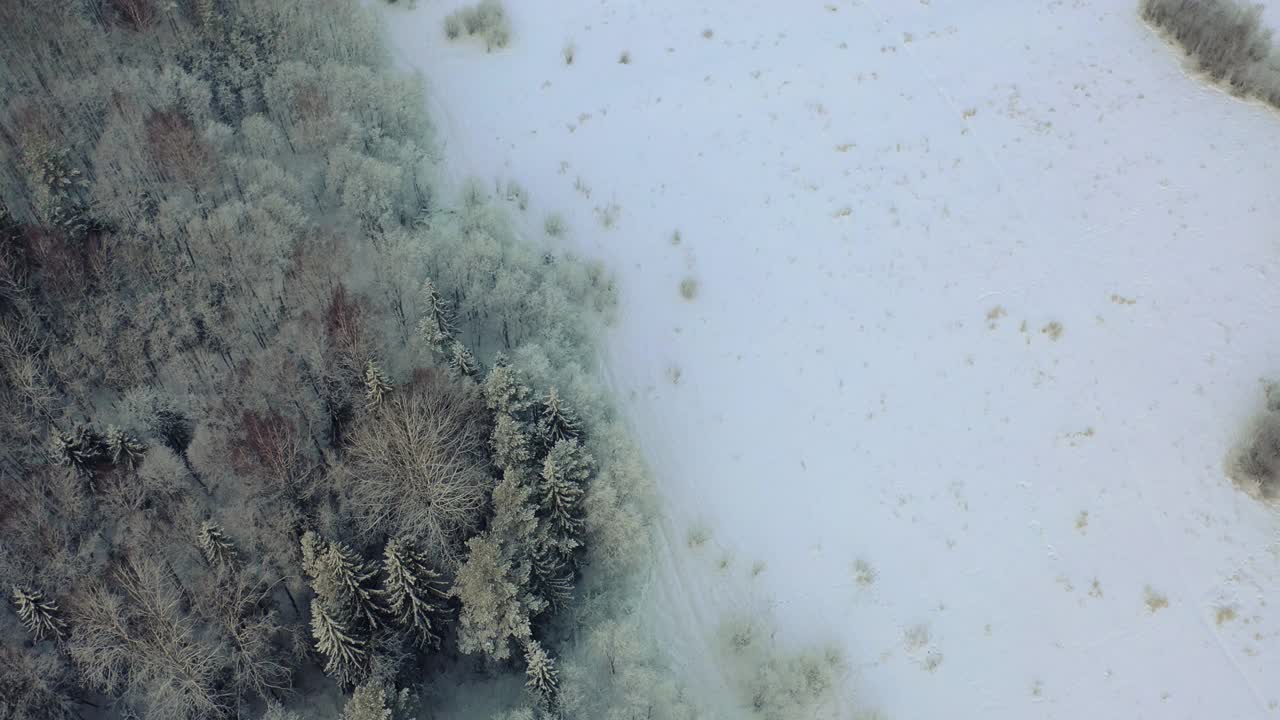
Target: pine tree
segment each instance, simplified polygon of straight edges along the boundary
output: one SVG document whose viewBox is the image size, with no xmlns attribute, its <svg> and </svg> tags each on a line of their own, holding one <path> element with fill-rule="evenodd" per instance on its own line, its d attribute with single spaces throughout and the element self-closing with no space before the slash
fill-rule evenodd
<svg viewBox="0 0 1280 720">
<path fill-rule="evenodd" d="M 316 649 L 326 657 L 325 672 L 345 686 L 354 685 L 364 674 L 367 649 L 362 642 L 351 635 L 345 624 L 335 618 L 322 599 L 318 599 L 311 604 L 311 620 L 312 634 L 316 644 Z"/>
<path fill-rule="evenodd" d="M 61 641 L 65 630 L 65 624 L 58 616 L 59 609 L 56 603 L 46 598 L 43 592 L 30 588 L 22 588 L 15 586 L 12 590 L 12 597 L 20 619 L 24 625 L 37 641 L 48 635 Z"/>
<path fill-rule="evenodd" d="M 479 365 L 471 351 L 461 342 L 454 340 L 449 349 L 450 354 L 449 361 L 450 368 L 460 375 L 467 377 L 473 377 L 479 373 Z"/>
<path fill-rule="evenodd" d="M 439 574 L 428 567 L 425 557 L 408 543 L 393 539 L 384 550 L 383 570 L 385 575 L 384 589 L 389 605 L 388 610 L 401 627 L 414 633 L 418 645 L 439 646 L 439 639 L 432 626 L 432 617 L 442 614 L 447 608 L 448 594 Z"/>
<path fill-rule="evenodd" d="M 392 391 L 393 385 L 388 377 L 377 363 L 370 359 L 366 364 L 364 373 L 365 393 L 367 403 L 371 406 L 376 406 L 380 404 L 385 396 Z"/>
<path fill-rule="evenodd" d="M 546 652 L 537 640 L 531 640 L 525 645 L 526 675 L 526 687 L 537 694 L 543 703 L 548 707 L 554 706 L 558 686 L 558 673 L 554 659 Z"/>
<path fill-rule="evenodd" d="M 312 586 L 318 597 L 327 604 L 333 611 L 355 616 L 368 630 L 375 630 L 380 626 L 379 616 L 386 611 L 382 606 L 380 593 L 372 584 L 378 572 L 371 568 L 352 550 L 343 543 L 335 542 L 325 542 L 309 530 L 302 538 L 304 569 L 312 578 Z"/>
<path fill-rule="evenodd" d="M 545 447 L 550 447 L 563 440 L 577 439 L 580 435 L 580 423 L 576 416 L 558 395 L 557 389 L 553 387 L 549 390 L 542 403 L 538 426 L 540 435 Z"/>
<path fill-rule="evenodd" d="M 145 454 L 146 446 L 135 436 L 114 426 L 109 426 L 105 436 L 106 451 L 113 465 L 120 466 L 133 469 Z"/>
<path fill-rule="evenodd" d="M 89 473 L 95 465 L 108 457 L 107 445 L 102 435 L 82 424 L 76 424 L 71 431 L 54 430 L 51 434 L 50 442 L 51 454 L 58 463 L 73 468 L 82 473 Z"/>
<path fill-rule="evenodd" d="M 224 569 L 228 569 L 234 566 L 237 556 L 234 544 L 226 535 L 222 527 L 211 521 L 204 521 L 198 531 L 197 538 L 200 547 L 210 565 Z"/>
<path fill-rule="evenodd" d="M 590 477 L 592 460 L 575 440 L 561 440 L 554 445 L 544 460 L 539 491 L 540 508 L 550 520 L 553 530 L 560 539 L 575 540 L 582 530 L 581 503 L 585 483 Z"/>
<path fill-rule="evenodd" d="M 441 296 L 429 278 L 423 281 L 419 293 L 421 316 L 418 325 L 419 334 L 429 347 L 438 352 L 443 352 L 456 332 L 450 302 Z"/>
</svg>

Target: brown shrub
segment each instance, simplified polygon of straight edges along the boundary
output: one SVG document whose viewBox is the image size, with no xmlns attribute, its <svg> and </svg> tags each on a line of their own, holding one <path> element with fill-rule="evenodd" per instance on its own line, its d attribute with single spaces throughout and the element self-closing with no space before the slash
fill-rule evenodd
<svg viewBox="0 0 1280 720">
<path fill-rule="evenodd" d="M 367 314 L 367 304 L 364 298 L 350 294 L 343 283 L 339 283 L 333 290 L 324 312 L 324 318 L 326 335 L 334 349 L 351 361 L 356 362 L 362 359 L 365 344 L 364 321 Z"/>
<path fill-rule="evenodd" d="M 232 463 L 239 472 L 256 477 L 269 483 L 272 490 L 278 492 L 293 489 L 307 476 L 309 461 L 305 439 L 292 422 L 274 410 L 263 412 L 245 410 L 241 417 L 242 442 L 232 449 Z"/>
<path fill-rule="evenodd" d="M 157 13 L 153 0 L 108 0 L 108 4 L 114 9 L 121 23 L 137 31 L 145 30 L 154 23 Z"/>
<path fill-rule="evenodd" d="M 172 180 L 176 180 L 194 185 L 209 175 L 213 168 L 213 157 L 191 121 L 185 114 L 175 109 L 151 112 L 144 122 L 150 153 L 162 176 Z"/>
</svg>

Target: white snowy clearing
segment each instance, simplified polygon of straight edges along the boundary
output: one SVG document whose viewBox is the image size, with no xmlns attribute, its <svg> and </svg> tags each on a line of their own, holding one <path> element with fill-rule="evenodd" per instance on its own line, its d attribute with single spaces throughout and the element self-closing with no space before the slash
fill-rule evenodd
<svg viewBox="0 0 1280 720">
<path fill-rule="evenodd" d="M 524 185 L 531 197 L 521 221 L 525 236 L 605 260 L 622 280 L 622 312 L 603 363 L 663 492 L 663 554 L 652 603 L 688 676 L 714 664 L 706 640 L 722 613 L 764 601 L 788 643 L 834 642 L 846 651 L 851 708 L 875 708 L 892 718 L 1247 718 L 1280 716 L 1280 521 L 1224 477 L 1223 459 L 1262 402 L 1262 380 L 1280 375 L 1280 114 L 1227 96 L 1183 71 L 1180 54 L 1142 25 L 1130 0 L 867 1 L 509 0 L 512 44 L 488 54 L 479 40 L 446 41 L 441 18 L 461 3 L 421 0 L 415 9 L 385 8 L 399 63 L 423 71 L 450 174 Z M 544 219 L 562 213 L 568 234 L 546 238 Z M 711 539 L 691 548 L 698 527 Z M 1280 22 L 1280 2 L 1263 19 Z"/>
</svg>

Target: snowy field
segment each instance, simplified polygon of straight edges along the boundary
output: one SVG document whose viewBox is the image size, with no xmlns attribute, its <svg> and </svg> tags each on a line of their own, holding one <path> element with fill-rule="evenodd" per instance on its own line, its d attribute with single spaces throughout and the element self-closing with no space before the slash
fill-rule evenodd
<svg viewBox="0 0 1280 720">
<path fill-rule="evenodd" d="M 653 606 L 688 677 L 714 664 L 707 640 L 720 615 L 766 603 L 788 643 L 837 643 L 848 657 L 851 707 L 876 708 L 890 718 L 1280 718 L 1280 544 L 1277 515 L 1232 488 L 1223 459 L 1262 402 L 1262 380 L 1280 374 L 1280 114 L 1212 90 L 1182 69 L 1179 54 L 1141 24 L 1130 0 L 867 1 L 509 0 L 512 45 L 488 55 L 478 40 L 445 41 L 441 18 L 460 3 L 420 0 L 416 9 L 385 8 L 399 63 L 422 71 L 450 173 L 528 188 L 529 207 L 519 213 L 526 237 L 604 260 L 621 278 L 623 311 L 602 360 L 663 492 L 662 561 L 655 575 Z M 543 220 L 561 213 L 569 232 L 547 238 Z"/>
</svg>

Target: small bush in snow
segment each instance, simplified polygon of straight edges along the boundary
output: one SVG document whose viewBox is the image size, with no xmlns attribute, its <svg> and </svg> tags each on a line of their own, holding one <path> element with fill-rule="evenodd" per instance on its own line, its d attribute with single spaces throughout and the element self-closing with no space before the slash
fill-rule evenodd
<svg viewBox="0 0 1280 720">
<path fill-rule="evenodd" d="M 770 624 L 755 618 L 739 617 L 723 621 L 719 628 L 719 657 L 731 686 L 744 706 L 750 709 L 748 716 L 765 720 L 785 720 L 789 718 L 822 716 L 820 710 L 830 706 L 835 699 L 837 685 L 846 668 L 843 658 L 835 648 L 810 648 L 797 652 L 784 652 L 773 643 L 775 631 Z"/>
<path fill-rule="evenodd" d="M 1266 500 L 1280 499 L 1280 387 L 1272 385 L 1267 388 L 1267 409 L 1254 420 L 1251 428 L 1243 443 L 1233 451 L 1228 460 L 1228 472 L 1236 484 L 1254 496 Z"/>
<path fill-rule="evenodd" d="M 1261 25 L 1262 5 L 1242 6 L 1234 0 L 1141 0 L 1140 11 L 1142 18 L 1178 44 L 1194 62 L 1197 69 L 1216 82 L 1225 84 L 1236 94 L 1258 98 L 1280 108 L 1280 56 L 1271 48 L 1271 31 Z"/>
<path fill-rule="evenodd" d="M 568 42 L 562 50 L 562 56 L 566 65 L 572 65 L 575 59 L 576 51 L 575 45 L 571 42 Z"/>
<path fill-rule="evenodd" d="M 557 213 L 553 213 L 547 216 L 544 225 L 544 229 L 547 235 L 551 237 L 561 237 L 566 231 L 566 225 L 562 216 Z"/>
<path fill-rule="evenodd" d="M 499 0 L 482 0 L 476 5 L 459 9 L 445 18 L 444 25 L 446 37 L 456 40 L 464 31 L 469 36 L 478 36 L 484 40 L 488 50 L 505 47 L 510 39 L 510 24 L 504 8 Z"/>
<path fill-rule="evenodd" d="M 528 191 L 516 181 L 512 180 L 507 182 L 506 194 L 507 200 L 515 203 L 520 210 L 527 210 L 529 199 Z"/>
</svg>

